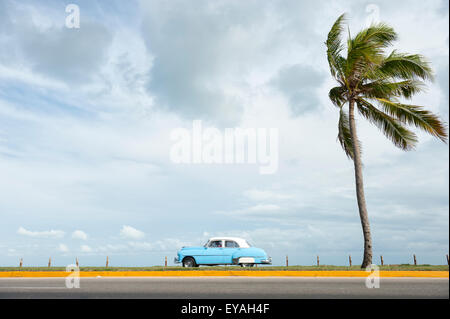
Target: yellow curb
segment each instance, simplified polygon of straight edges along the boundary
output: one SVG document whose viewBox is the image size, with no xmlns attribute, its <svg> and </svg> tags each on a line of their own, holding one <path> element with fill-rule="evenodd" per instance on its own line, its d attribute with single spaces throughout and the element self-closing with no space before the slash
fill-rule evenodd
<svg viewBox="0 0 450 319">
<path fill-rule="evenodd" d="M 362 271 L 235 271 L 193 270 L 191 271 L 82 271 L 79 273 L 80 277 L 95 277 L 99 276 L 104 277 L 184 277 L 219 276 L 238 276 L 257 277 L 367 277 L 370 272 Z M 414 277 L 437 278 L 449 278 L 449 271 L 379 271 L 380 277 Z M 0 273 L 0 277 L 66 277 L 70 273 L 62 271 L 6 271 Z"/>
</svg>

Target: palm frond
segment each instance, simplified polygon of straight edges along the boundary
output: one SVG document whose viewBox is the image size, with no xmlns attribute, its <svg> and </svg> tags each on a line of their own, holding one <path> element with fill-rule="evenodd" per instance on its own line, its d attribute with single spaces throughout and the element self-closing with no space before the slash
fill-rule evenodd
<svg viewBox="0 0 450 319">
<path fill-rule="evenodd" d="M 414 132 L 411 131 L 404 127 L 400 121 L 379 110 L 369 102 L 359 97 L 356 101 L 358 109 L 361 115 L 362 115 L 381 130 L 384 135 L 393 142 L 393 144 L 403 150 L 409 150 L 414 149 L 417 142 L 417 137 Z"/>
<path fill-rule="evenodd" d="M 441 121 L 439 117 L 424 108 L 423 106 L 409 105 L 391 101 L 383 98 L 377 98 L 376 100 L 380 103 L 386 112 L 400 121 L 404 123 L 410 124 L 440 139 L 444 142 L 447 142 L 448 135 L 446 125 Z"/>
<path fill-rule="evenodd" d="M 423 80 L 434 80 L 434 75 L 432 69 L 429 62 L 421 55 L 415 54 L 398 53 L 394 50 L 389 56 L 385 58 L 382 64 L 375 74 L 371 76 L 378 78 L 381 76 L 385 78 L 400 79 L 414 79 L 419 78 Z"/>
<path fill-rule="evenodd" d="M 407 80 L 399 82 L 388 82 L 384 80 L 378 80 L 373 82 L 361 85 L 360 92 L 365 96 L 369 98 L 387 98 L 385 99 L 405 97 L 409 99 L 415 94 L 421 92 L 424 88 L 424 83 L 420 81 L 416 80 Z"/>
<path fill-rule="evenodd" d="M 342 86 L 338 86 L 333 88 L 329 91 L 329 97 L 332 102 L 335 106 L 340 107 L 346 102 L 346 98 L 344 94 L 346 93 L 346 88 Z"/>
<path fill-rule="evenodd" d="M 348 157 L 349 158 L 353 160 L 354 156 L 353 142 L 350 131 L 349 118 L 345 111 L 341 107 L 338 125 L 338 139 L 344 151 Z"/>
<path fill-rule="evenodd" d="M 341 36 L 343 29 L 343 25 L 345 21 L 345 12 L 336 20 L 331 29 L 328 35 L 327 40 L 325 43 L 327 47 L 327 53 L 329 65 L 332 76 L 336 78 L 337 74 L 343 73 L 340 66 L 339 61 L 340 54 L 343 49 L 343 46 L 341 42 Z"/>
<path fill-rule="evenodd" d="M 352 37 L 348 28 L 347 48 L 344 55 L 345 43 L 342 37 L 344 30 L 345 15 L 341 15 L 336 21 L 330 31 L 326 43 L 328 60 L 332 76 L 339 83 L 329 91 L 329 98 L 334 105 L 340 108 L 338 139 L 348 157 L 353 158 L 353 147 L 351 138 L 349 120 L 348 116 L 342 108 L 345 103 L 356 103 L 359 113 L 380 129 L 386 137 L 392 141 L 396 146 L 404 150 L 413 149 L 418 141 L 416 134 L 409 129 L 409 125 L 416 127 L 446 142 L 448 138 L 447 125 L 436 115 L 421 106 L 411 105 L 400 103 L 400 99 L 409 99 L 425 89 L 425 81 L 433 80 L 434 76 L 430 63 L 422 56 L 418 54 L 401 53 L 394 50 L 388 55 L 387 48 L 397 39 L 397 35 L 393 28 L 383 23 L 374 24 L 364 29 Z"/>
<path fill-rule="evenodd" d="M 359 44 L 368 45 L 374 46 L 378 48 L 385 48 L 391 45 L 393 41 L 397 40 L 397 35 L 393 28 L 388 25 L 384 23 L 378 23 L 373 25 L 359 32 L 355 37 L 355 42 Z"/>
<path fill-rule="evenodd" d="M 346 76 L 353 77 L 360 79 L 361 75 L 367 72 L 367 69 L 377 65 L 380 65 L 384 59 L 384 49 L 397 39 L 397 35 L 391 26 L 381 23 L 371 26 L 359 32 L 354 38 L 349 40 L 348 45 L 347 63 Z"/>
</svg>

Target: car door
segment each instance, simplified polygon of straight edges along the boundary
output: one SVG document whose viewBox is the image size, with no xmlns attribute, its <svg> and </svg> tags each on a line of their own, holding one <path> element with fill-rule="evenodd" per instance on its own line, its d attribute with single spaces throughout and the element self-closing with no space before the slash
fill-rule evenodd
<svg viewBox="0 0 450 319">
<path fill-rule="evenodd" d="M 223 264 L 225 260 L 224 255 L 223 240 L 215 240 L 208 243 L 208 248 L 207 246 L 205 254 L 203 257 L 202 263 L 205 264 Z"/>
<path fill-rule="evenodd" d="M 232 259 L 234 254 L 238 249 L 239 251 L 239 247 L 238 243 L 232 240 L 225 240 L 224 250 L 224 263 L 227 264 L 232 264 Z"/>
</svg>

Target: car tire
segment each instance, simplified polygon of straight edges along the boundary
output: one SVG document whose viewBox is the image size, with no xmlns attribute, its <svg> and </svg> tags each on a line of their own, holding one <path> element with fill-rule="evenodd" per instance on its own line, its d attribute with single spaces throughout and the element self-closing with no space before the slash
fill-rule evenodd
<svg viewBox="0 0 450 319">
<path fill-rule="evenodd" d="M 242 266 L 240 267 L 252 267 L 255 265 L 253 264 L 248 263 L 244 263 L 240 265 Z"/>
<path fill-rule="evenodd" d="M 186 257 L 184 258 L 182 263 L 183 267 L 191 268 L 193 267 L 197 267 L 197 265 L 195 261 L 192 257 Z"/>
</svg>

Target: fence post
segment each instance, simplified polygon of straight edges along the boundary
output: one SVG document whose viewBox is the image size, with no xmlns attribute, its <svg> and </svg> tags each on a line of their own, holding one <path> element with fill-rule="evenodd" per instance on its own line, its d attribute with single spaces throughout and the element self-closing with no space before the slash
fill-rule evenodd
<svg viewBox="0 0 450 319">
<path fill-rule="evenodd" d="M 23 259 L 21 258 L 20 260 L 19 267 L 22 268 L 23 263 Z M 448 255 L 447 258 L 448 260 Z"/>
<path fill-rule="evenodd" d="M 79 267 L 79 262 L 77 257 L 76 260 L 76 266 Z"/>
<path fill-rule="evenodd" d="M 48 267 L 51 267 L 51 258 L 50 256 L 48 263 Z"/>
<path fill-rule="evenodd" d="M 167 267 L 167 256 L 165 256 L 165 267 Z"/>
<path fill-rule="evenodd" d="M 106 262 L 106 268 L 108 268 L 109 264 L 109 258 L 107 255 Z"/>
<path fill-rule="evenodd" d="M 288 267 L 289 266 L 288 255 L 286 255 L 286 267 Z"/>
<path fill-rule="evenodd" d="M 446 256 L 448 265 L 450 266 L 449 255 L 447 254 Z"/>
<path fill-rule="evenodd" d="M 385 265 L 384 264 L 383 257 L 382 255 L 380 256 L 381 260 L 381 266 Z"/>
<path fill-rule="evenodd" d="M 417 264 L 416 256 L 415 253 L 413 256 L 414 262 L 415 267 Z"/>
<path fill-rule="evenodd" d="M 351 255 L 349 255 L 349 264 L 351 268 L 352 266 L 352 262 Z"/>
<path fill-rule="evenodd" d="M 317 266 L 320 266 L 319 256 L 317 256 Z"/>
</svg>

